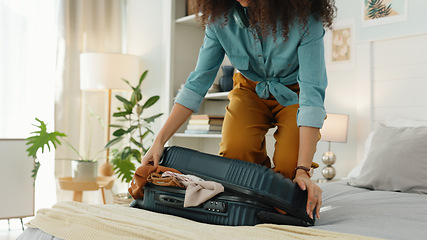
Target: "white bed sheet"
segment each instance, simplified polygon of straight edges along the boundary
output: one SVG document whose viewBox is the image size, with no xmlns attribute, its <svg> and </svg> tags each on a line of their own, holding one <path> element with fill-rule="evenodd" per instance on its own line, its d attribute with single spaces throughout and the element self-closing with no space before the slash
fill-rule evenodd
<svg viewBox="0 0 427 240">
<path fill-rule="evenodd" d="M 366 189 L 349 186 L 345 180 L 335 182 L 331 182 L 319 184 L 323 191 L 322 205 L 320 217 L 316 222 L 314 228 L 345 233 L 355 234 L 388 239 L 427 239 L 427 195 L 421 194 L 381 191 L 374 191 Z"/>
</svg>

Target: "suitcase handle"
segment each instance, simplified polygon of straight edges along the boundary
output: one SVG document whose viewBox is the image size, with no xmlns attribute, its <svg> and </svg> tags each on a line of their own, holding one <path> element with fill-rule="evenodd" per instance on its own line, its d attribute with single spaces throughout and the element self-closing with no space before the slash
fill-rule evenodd
<svg viewBox="0 0 427 240">
<path fill-rule="evenodd" d="M 303 227 L 311 226 L 311 224 L 305 221 L 295 217 L 287 215 L 277 213 L 273 213 L 264 211 L 258 211 L 257 216 L 262 222 L 266 223 L 281 224 L 299 226 L 305 226 Z"/>
<path fill-rule="evenodd" d="M 154 199 L 161 203 L 165 205 L 177 207 L 183 207 L 184 205 L 184 199 L 179 197 L 172 196 L 161 194 L 155 194 L 154 197 Z"/>
</svg>

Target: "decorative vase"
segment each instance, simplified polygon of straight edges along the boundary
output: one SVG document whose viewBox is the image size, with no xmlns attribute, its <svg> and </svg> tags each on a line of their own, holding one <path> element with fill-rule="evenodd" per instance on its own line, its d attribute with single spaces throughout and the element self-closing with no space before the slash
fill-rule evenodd
<svg viewBox="0 0 427 240">
<path fill-rule="evenodd" d="M 103 163 L 100 167 L 99 172 L 102 176 L 112 176 L 114 174 L 113 165 L 111 163 L 107 162 Z"/>
<path fill-rule="evenodd" d="M 96 181 L 98 172 L 98 163 L 97 161 L 77 160 L 73 160 L 72 163 L 72 175 L 73 181 Z"/>
<path fill-rule="evenodd" d="M 223 92 L 226 92 L 232 90 L 233 86 L 233 81 L 234 67 L 229 65 L 225 65 L 221 67 L 223 72 L 223 74 L 219 81 L 220 90 Z"/>
</svg>

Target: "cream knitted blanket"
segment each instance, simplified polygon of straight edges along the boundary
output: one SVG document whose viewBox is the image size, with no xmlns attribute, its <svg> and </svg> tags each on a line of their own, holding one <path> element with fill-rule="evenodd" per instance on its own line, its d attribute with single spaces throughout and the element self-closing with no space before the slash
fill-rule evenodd
<svg viewBox="0 0 427 240">
<path fill-rule="evenodd" d="M 310 228 L 281 225 L 267 224 L 262 224 L 255 226 L 244 226 L 234 227 L 205 224 L 170 215 L 156 213 L 144 210 L 129 207 L 121 205 L 106 205 L 90 204 L 74 202 L 61 202 L 56 204 L 51 209 L 42 209 L 37 212 L 36 217 L 26 224 L 27 227 L 38 228 L 45 232 L 60 238 L 74 240 L 91 239 L 114 240 L 151 239 L 155 240 L 170 239 L 177 239 L 181 240 L 190 239 L 204 240 L 233 239 L 253 239 L 255 240 L 266 239 L 272 240 L 277 239 L 308 239 L 312 240 L 317 239 L 337 239 L 344 240 L 367 239 L 373 239 L 360 236 L 332 232 Z"/>
</svg>

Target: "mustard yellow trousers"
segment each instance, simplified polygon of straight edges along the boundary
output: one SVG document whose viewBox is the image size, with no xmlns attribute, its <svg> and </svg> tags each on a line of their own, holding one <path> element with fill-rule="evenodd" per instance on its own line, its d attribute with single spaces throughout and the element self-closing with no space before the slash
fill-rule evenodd
<svg viewBox="0 0 427 240">
<path fill-rule="evenodd" d="M 295 169 L 297 164 L 299 144 L 299 130 L 296 120 L 297 112 L 299 105 L 297 104 L 285 107 L 279 104 L 271 95 L 269 99 L 261 99 L 255 91 L 256 83 L 246 78 L 240 73 L 236 73 L 233 78 L 234 82 L 233 90 L 229 94 L 229 104 L 226 108 L 226 112 L 222 132 L 219 154 L 225 157 L 247 161 L 263 165 L 267 167 L 271 167 L 270 158 L 267 156 L 265 136 L 269 129 L 278 126 L 274 134 L 275 141 L 275 148 L 273 159 L 274 166 L 273 170 L 280 173 L 287 178 L 293 179 L 295 175 Z M 298 93 L 299 89 L 298 84 L 286 86 Z"/>
</svg>

